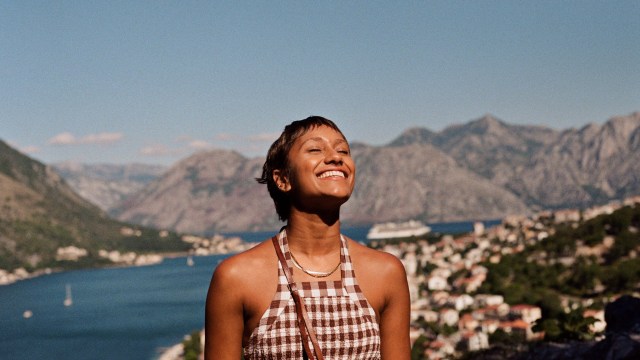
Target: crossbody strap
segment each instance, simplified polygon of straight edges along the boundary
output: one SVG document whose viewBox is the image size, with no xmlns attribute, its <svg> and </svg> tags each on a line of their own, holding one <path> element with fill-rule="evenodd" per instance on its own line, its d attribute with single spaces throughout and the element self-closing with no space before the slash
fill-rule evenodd
<svg viewBox="0 0 640 360">
<path fill-rule="evenodd" d="M 321 349 L 320 348 L 311 322 L 308 317 L 303 299 L 300 297 L 290 269 L 287 263 L 276 236 L 273 236 L 272 240 L 275 250 L 288 282 L 288 286 L 294 300 L 298 321 L 298 325 L 302 338 L 304 348 L 310 360 L 324 360 Z M 309 347 L 309 341 L 310 339 L 314 348 L 314 352 L 313 353 Z"/>
</svg>

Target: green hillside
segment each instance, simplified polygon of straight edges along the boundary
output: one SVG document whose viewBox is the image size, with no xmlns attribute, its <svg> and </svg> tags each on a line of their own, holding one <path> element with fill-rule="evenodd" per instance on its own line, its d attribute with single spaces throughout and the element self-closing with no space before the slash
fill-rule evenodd
<svg viewBox="0 0 640 360">
<path fill-rule="evenodd" d="M 47 166 L 24 155 L 0 140 L 0 269 L 11 270 L 21 266 L 29 270 L 48 267 L 65 268 L 91 266 L 109 261 L 98 257 L 99 249 L 125 251 L 148 252 L 185 251 L 189 247 L 172 232 L 161 238 L 158 231 L 137 226 L 133 235 L 124 235 L 123 228 L 135 228 L 130 225 L 110 219 L 105 213 L 73 192 L 61 178 Z M 75 246 L 87 250 L 89 254 L 76 261 L 56 260 L 56 252 L 59 247 Z"/>
<path fill-rule="evenodd" d="M 592 303 L 592 307 L 601 309 L 606 302 L 622 294 L 630 294 L 640 292 L 640 203 L 632 206 L 624 206 L 610 214 L 601 215 L 578 224 L 565 224 L 556 226 L 552 235 L 520 253 L 504 256 L 499 264 L 485 263 L 489 270 L 488 278 L 479 291 L 504 295 L 505 301 L 512 304 L 519 303 L 535 304 L 541 307 L 544 319 L 556 321 L 565 317 L 561 299 L 570 299 L 578 303 L 588 300 Z M 552 321 L 545 325 L 555 325 Z M 550 329 L 545 329 L 543 324 L 543 329 L 550 333 Z"/>
</svg>

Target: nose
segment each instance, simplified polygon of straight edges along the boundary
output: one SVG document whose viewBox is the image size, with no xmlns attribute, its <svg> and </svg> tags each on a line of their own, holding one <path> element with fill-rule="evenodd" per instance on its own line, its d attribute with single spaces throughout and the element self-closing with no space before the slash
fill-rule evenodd
<svg viewBox="0 0 640 360">
<path fill-rule="evenodd" d="M 342 164 L 343 161 L 342 154 L 334 149 L 329 149 L 325 158 L 325 163 L 329 164 L 333 163 L 334 164 Z"/>
</svg>

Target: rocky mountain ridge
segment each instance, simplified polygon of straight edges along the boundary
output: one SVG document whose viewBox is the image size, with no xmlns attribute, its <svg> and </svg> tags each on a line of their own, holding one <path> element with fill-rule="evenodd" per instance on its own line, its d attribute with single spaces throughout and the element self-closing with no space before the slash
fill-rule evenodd
<svg viewBox="0 0 640 360">
<path fill-rule="evenodd" d="M 640 193 L 640 180 L 636 169 L 640 159 L 640 111 L 626 116 L 614 117 L 602 125 L 590 124 L 580 129 L 556 130 L 539 126 L 510 125 L 490 115 L 465 124 L 451 126 L 438 133 L 424 128 L 408 129 L 386 146 L 370 146 L 362 143 L 354 144 L 352 152 L 357 165 L 358 177 L 353 197 L 343 208 L 342 221 L 352 225 L 412 218 L 430 222 L 490 219 L 547 208 L 584 207 Z M 233 151 L 215 150 L 194 155 L 179 162 L 149 186 L 112 211 L 119 219 L 152 226 L 192 232 L 239 231 L 277 228 L 278 222 L 266 189 L 252 180 L 259 175 L 263 160 L 259 158 L 248 159 Z"/>
<path fill-rule="evenodd" d="M 53 169 L 64 178 L 69 185 L 81 196 L 106 211 L 122 202 L 125 198 L 142 189 L 148 184 L 159 177 L 166 171 L 167 167 L 159 165 L 135 164 L 116 165 L 112 164 L 85 164 L 74 162 L 65 162 L 51 165 Z"/>
<path fill-rule="evenodd" d="M 255 230 L 277 226 L 277 218 L 267 191 L 253 180 L 261 171 L 263 160 L 258 158 L 248 159 L 236 152 L 223 150 L 212 150 L 198 153 L 180 161 L 172 167 L 161 177 L 139 192 L 130 197 L 119 207 L 110 213 L 120 219 L 128 219 L 132 222 L 155 227 L 173 229 L 180 232 L 203 233 L 212 233 L 218 231 L 238 231 Z"/>
</svg>

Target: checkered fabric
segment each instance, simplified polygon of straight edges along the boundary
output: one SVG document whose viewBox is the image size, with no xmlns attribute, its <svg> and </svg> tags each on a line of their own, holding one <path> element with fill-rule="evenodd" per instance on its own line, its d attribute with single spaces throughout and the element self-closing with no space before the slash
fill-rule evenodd
<svg viewBox="0 0 640 360">
<path fill-rule="evenodd" d="M 341 237 L 341 281 L 296 282 L 291 285 L 304 301 L 310 319 L 325 359 L 380 359 L 380 334 L 375 312 L 364 296 L 356 280 L 345 237 Z M 298 326 L 294 300 L 289 290 L 288 276 L 293 283 L 292 264 L 285 229 L 278 236 L 278 241 L 285 257 L 287 264 L 280 263 L 278 272 L 279 278 L 278 288 L 269 308 L 266 310 L 244 349 L 244 358 L 248 360 L 259 359 L 303 359 L 304 348 Z M 313 349 L 311 342 L 309 346 Z"/>
</svg>

